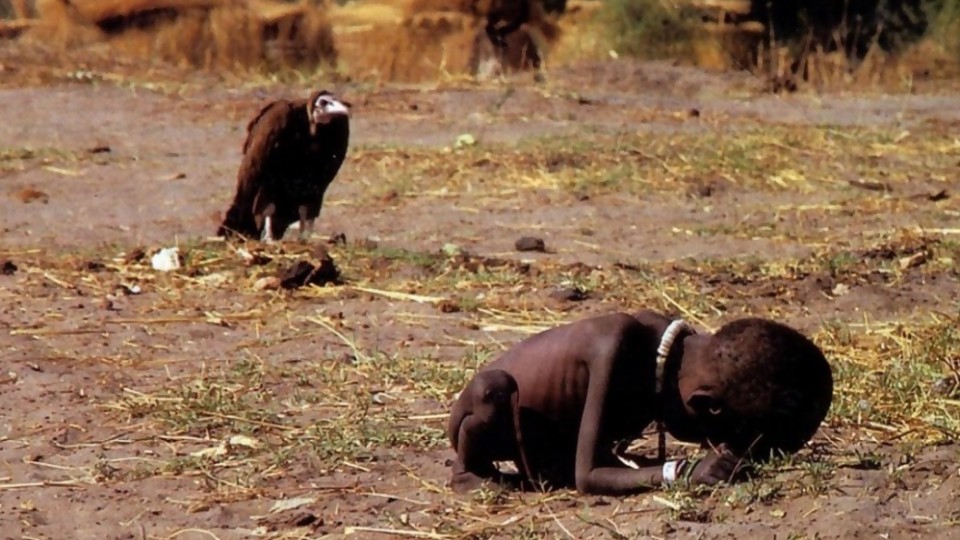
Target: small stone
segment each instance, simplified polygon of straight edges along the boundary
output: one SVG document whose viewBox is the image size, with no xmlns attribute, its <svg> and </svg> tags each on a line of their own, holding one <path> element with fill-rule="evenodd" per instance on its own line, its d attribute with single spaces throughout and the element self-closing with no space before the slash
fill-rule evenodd
<svg viewBox="0 0 960 540">
<path fill-rule="evenodd" d="M 461 311 L 460 307 L 457 303 L 449 299 L 445 299 L 437 304 L 438 309 L 443 313 L 455 313 Z"/>
<path fill-rule="evenodd" d="M 17 265 L 13 262 L 9 260 L 3 260 L 0 264 L 0 274 L 5 275 L 13 275 L 18 269 Z"/>
<path fill-rule="evenodd" d="M 515 247 L 517 251 L 525 252 L 526 251 L 532 251 L 545 252 L 546 249 L 544 240 L 536 237 L 528 237 L 527 236 L 519 238 L 515 243 Z"/>
<path fill-rule="evenodd" d="M 145 249 L 141 247 L 135 248 L 125 255 L 123 259 L 125 263 L 129 264 L 141 261 L 146 255 Z"/>
<path fill-rule="evenodd" d="M 554 300 L 559 302 L 576 301 L 582 301 L 588 298 L 588 294 L 576 287 L 566 287 L 557 289 L 550 293 L 549 297 Z"/>
<path fill-rule="evenodd" d="M 298 514 L 291 520 L 291 524 L 295 527 L 305 527 L 313 524 L 319 521 L 322 525 L 322 521 L 315 515 L 309 512 L 304 512 L 299 514 Z"/>
<path fill-rule="evenodd" d="M 281 281 L 279 277 L 271 276 L 263 277 L 259 279 L 254 283 L 253 288 L 256 290 L 274 290 L 280 288 L 281 284 Z"/>
<path fill-rule="evenodd" d="M 473 146 L 477 144 L 477 140 L 473 135 L 468 133 L 465 133 L 457 136 L 454 147 L 459 148 Z"/>
<path fill-rule="evenodd" d="M 356 247 L 366 250 L 374 250 L 378 248 L 379 243 L 375 239 L 369 238 L 365 238 L 356 242 Z"/>
<path fill-rule="evenodd" d="M 100 261 L 91 260 L 83 263 L 81 270 L 92 272 L 99 272 L 105 270 L 106 266 Z"/>
</svg>

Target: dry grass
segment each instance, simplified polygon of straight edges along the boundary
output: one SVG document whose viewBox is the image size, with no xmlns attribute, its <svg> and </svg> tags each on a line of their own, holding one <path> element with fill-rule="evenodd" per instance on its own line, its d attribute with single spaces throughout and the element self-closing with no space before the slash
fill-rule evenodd
<svg viewBox="0 0 960 540">
<path fill-rule="evenodd" d="M 69 7 L 61 0 L 39 0 L 41 23 L 25 32 L 27 39 L 61 52 L 86 47 L 111 55 L 119 52 L 138 61 L 149 60 L 222 71 L 334 70 L 360 80 L 416 83 L 468 76 L 475 72 L 477 62 L 472 60 L 482 23 L 471 14 L 473 3 L 459 0 L 365 1 L 319 8 L 312 4 L 281 3 L 264 0 L 122 0 L 73 2 Z M 548 18 L 534 26 L 533 33 L 547 52 L 547 64 L 552 67 L 619 54 L 674 57 L 714 70 L 750 69 L 763 76 L 789 77 L 815 90 L 874 87 L 910 89 L 916 80 L 949 76 L 958 71 L 954 26 L 946 9 L 927 38 L 888 53 L 875 44 L 863 59 L 852 60 L 840 53 L 775 42 L 772 51 L 763 49 L 761 23 L 688 25 L 684 14 L 654 6 L 632 12 L 629 4 L 603 4 L 594 0 L 573 1 L 560 19 Z M 103 31 L 103 21 L 131 27 L 123 32 Z M 127 23 L 153 21 L 141 29 Z M 673 21 L 666 31 L 663 20 Z"/>
<path fill-rule="evenodd" d="M 345 55 L 346 68 L 352 72 L 373 73 L 381 81 L 416 82 L 442 79 L 453 75 L 463 75 L 469 73 L 469 60 L 475 34 L 480 26 L 480 21 L 472 16 L 455 12 L 424 12 L 406 17 L 396 26 L 376 26 L 366 33 L 360 33 L 347 39 L 356 39 L 358 44 L 354 49 L 359 53 L 358 57 L 348 59 Z M 370 47 L 371 36 L 378 36 L 379 47 Z"/>
<path fill-rule="evenodd" d="M 574 0 L 568 2 L 565 13 L 557 20 L 560 36 L 550 47 L 548 61 L 553 66 L 568 65 L 579 61 L 590 60 L 607 57 L 612 47 L 606 31 L 597 15 L 603 4 L 597 0 Z"/>
<path fill-rule="evenodd" d="M 363 170 L 394 170 L 388 182 L 369 186 L 368 195 L 371 201 L 388 196 L 454 198 L 463 195 L 490 202 L 519 193 L 544 192 L 565 196 L 597 196 L 614 193 L 635 195 L 666 194 L 692 195 L 701 186 L 711 183 L 754 191 L 811 193 L 827 189 L 857 190 L 860 181 L 881 180 L 891 189 L 910 193 L 904 196 L 869 201 L 882 213 L 884 205 L 924 201 L 911 198 L 912 167 L 923 167 L 936 179 L 948 181 L 958 150 L 953 140 L 930 137 L 909 137 L 899 130 L 867 129 L 839 135 L 834 128 L 800 127 L 743 127 L 735 138 L 716 133 L 677 133 L 668 139 L 648 133 L 611 136 L 598 134 L 590 137 L 547 137 L 537 142 L 514 145 L 484 144 L 443 152 L 421 149 L 359 148 L 353 158 Z M 670 112 L 661 112 L 643 120 L 680 124 L 690 120 Z M 849 150 L 849 137 L 860 142 L 858 150 Z M 810 159 L 829 155 L 832 159 Z"/>
<path fill-rule="evenodd" d="M 333 10 L 331 15 L 337 26 L 337 43 L 341 53 L 341 70 L 358 78 L 409 83 L 444 80 L 472 75 L 476 71 L 478 43 L 486 39 L 483 30 L 484 20 L 472 12 L 470 3 L 443 1 L 416 1 L 404 3 L 355 3 Z M 544 19 L 529 27 L 540 48 L 548 50 L 561 39 L 562 28 L 552 19 Z"/>
<path fill-rule="evenodd" d="M 770 52 L 758 51 L 757 64 L 751 68 L 760 73 L 769 74 L 782 78 L 791 78 L 801 86 L 819 91 L 830 91 L 842 89 L 894 88 L 908 92 L 917 80 L 946 79 L 956 74 L 960 65 L 948 50 L 930 40 L 922 40 L 894 53 L 885 51 L 875 42 L 862 59 L 854 59 L 841 52 L 828 52 L 821 47 L 796 55 L 786 46 Z"/>
<path fill-rule="evenodd" d="M 336 64 L 336 48 L 333 42 L 333 33 L 323 9 L 307 4 L 278 6 L 273 3 L 241 0 L 189 0 L 90 2 L 68 4 L 60 0 L 45 0 L 39 4 L 40 22 L 26 34 L 25 40 L 54 49 L 73 49 L 79 46 L 104 47 L 112 53 L 139 60 L 160 60 L 177 65 L 219 70 L 274 69 L 308 66 L 313 67 Z"/>
<path fill-rule="evenodd" d="M 358 2 L 321 8 L 312 3 L 284 3 L 266 0 L 152 0 L 68 3 L 63 0 L 43 0 L 38 4 L 40 19 L 25 34 L 24 43 L 39 45 L 55 54 L 74 53 L 80 48 L 108 57 L 116 54 L 139 62 L 166 63 L 184 67 L 199 67 L 220 72 L 311 70 L 333 68 L 358 80 L 421 82 L 468 76 L 476 70 L 477 41 L 483 39 L 483 20 L 464 5 L 446 2 Z M 527 28 L 542 49 L 549 49 L 561 40 L 563 23 L 547 17 Z"/>
</svg>

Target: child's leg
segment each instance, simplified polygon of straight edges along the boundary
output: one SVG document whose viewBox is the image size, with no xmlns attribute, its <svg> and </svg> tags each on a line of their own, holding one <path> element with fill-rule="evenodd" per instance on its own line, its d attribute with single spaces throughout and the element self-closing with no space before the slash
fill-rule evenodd
<svg viewBox="0 0 960 540">
<path fill-rule="evenodd" d="M 492 462 L 502 460 L 514 460 L 522 475 L 526 476 L 527 468 L 519 427 L 518 389 L 515 380 L 507 372 L 500 370 L 480 371 L 469 383 L 454 406 L 448 428 L 448 435 L 457 454 L 452 473 L 451 484 L 455 490 L 460 491 L 475 488 L 486 478 L 496 479 L 499 475 Z"/>
</svg>

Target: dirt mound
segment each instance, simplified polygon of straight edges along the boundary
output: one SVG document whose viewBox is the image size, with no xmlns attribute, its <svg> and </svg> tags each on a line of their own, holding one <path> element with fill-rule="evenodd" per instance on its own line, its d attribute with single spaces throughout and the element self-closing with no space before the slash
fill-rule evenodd
<svg viewBox="0 0 960 540">
<path fill-rule="evenodd" d="M 105 44 L 114 52 L 137 58 L 156 58 L 182 65 L 210 68 L 267 67 L 298 66 L 337 61 L 332 31 L 324 10 L 306 3 L 292 4 L 253 0 L 70 0 L 43 0 L 38 3 L 39 21 L 24 36 L 55 48 L 71 48 L 84 45 Z"/>
</svg>

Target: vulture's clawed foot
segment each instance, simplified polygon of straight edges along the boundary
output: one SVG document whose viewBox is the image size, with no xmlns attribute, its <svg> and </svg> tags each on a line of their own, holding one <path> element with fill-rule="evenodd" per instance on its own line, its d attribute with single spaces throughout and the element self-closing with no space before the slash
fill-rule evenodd
<svg viewBox="0 0 960 540">
<path fill-rule="evenodd" d="M 313 239 L 317 239 L 317 236 L 314 232 L 314 226 L 315 220 L 309 219 L 301 223 L 299 233 L 299 241 L 302 243 L 306 243 Z"/>
</svg>

